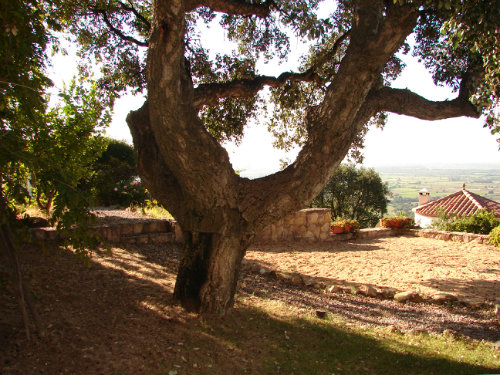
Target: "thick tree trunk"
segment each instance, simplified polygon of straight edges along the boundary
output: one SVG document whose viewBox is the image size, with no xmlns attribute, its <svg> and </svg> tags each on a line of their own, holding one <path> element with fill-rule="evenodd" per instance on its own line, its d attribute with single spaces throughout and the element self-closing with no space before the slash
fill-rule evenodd
<svg viewBox="0 0 500 375">
<path fill-rule="evenodd" d="M 177 0 L 155 0 L 153 4 L 153 16 L 148 47 L 147 67 L 148 99 L 143 107 L 129 115 L 128 120 L 138 154 L 140 174 L 149 190 L 177 219 L 185 234 L 185 246 L 173 297 L 189 310 L 211 313 L 225 313 L 233 304 L 239 268 L 246 249 L 254 235 L 265 226 L 306 205 L 320 192 L 327 180 L 344 157 L 353 141 L 368 119 L 378 111 L 374 105 L 365 105 L 367 98 L 379 81 L 380 74 L 389 58 L 395 53 L 412 29 L 417 13 L 412 11 L 384 16 L 380 10 L 383 1 L 364 2 L 359 14 L 359 18 L 350 35 L 350 43 L 336 77 L 329 86 L 323 103 L 311 110 L 304 120 L 308 133 L 308 140 L 294 163 L 281 172 L 255 180 L 241 178 L 235 174 L 226 151 L 206 129 L 197 114 L 196 91 L 184 53 L 186 24 L 184 2 Z"/>
<path fill-rule="evenodd" d="M 206 233 L 184 232 L 184 250 L 177 277 L 174 294 L 174 299 L 180 303 L 186 310 L 209 313 L 223 314 L 233 306 L 236 287 L 240 266 L 246 250 L 247 244 L 241 242 L 241 233 L 231 233 L 227 235 L 221 235 L 217 233 Z"/>
</svg>

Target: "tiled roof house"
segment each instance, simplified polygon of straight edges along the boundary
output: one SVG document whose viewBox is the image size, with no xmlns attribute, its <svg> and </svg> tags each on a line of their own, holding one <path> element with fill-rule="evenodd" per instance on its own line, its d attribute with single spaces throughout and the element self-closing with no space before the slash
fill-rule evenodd
<svg viewBox="0 0 500 375">
<path fill-rule="evenodd" d="M 462 189 L 456 192 L 436 200 L 429 202 L 429 195 L 428 191 L 424 189 L 419 192 L 419 206 L 413 209 L 415 216 L 415 220 L 416 224 L 424 228 L 430 226 L 437 217 L 440 210 L 442 210 L 447 214 L 454 214 L 460 216 L 471 216 L 479 210 L 484 209 L 494 212 L 497 217 L 500 217 L 500 203 L 478 195 L 465 189 L 465 183 Z"/>
</svg>

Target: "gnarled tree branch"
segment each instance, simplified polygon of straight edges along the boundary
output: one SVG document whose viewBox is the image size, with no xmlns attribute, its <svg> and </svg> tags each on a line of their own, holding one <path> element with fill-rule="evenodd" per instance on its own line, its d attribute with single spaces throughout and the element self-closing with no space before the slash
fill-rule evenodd
<svg viewBox="0 0 500 375">
<path fill-rule="evenodd" d="M 438 101 L 431 101 L 407 89 L 397 89 L 388 87 L 384 87 L 371 93 L 368 99 L 377 111 L 377 112 L 384 111 L 410 116 L 425 120 L 437 120 L 463 116 L 478 118 L 480 114 L 467 98 L 460 96 L 452 100 Z"/>
<path fill-rule="evenodd" d="M 297 82 L 311 82 L 317 77 L 312 70 L 301 73 L 286 72 L 277 77 L 267 76 L 258 76 L 252 79 L 241 79 L 228 82 L 204 84 L 199 85 L 195 90 L 194 105 L 197 109 L 204 105 L 216 105 L 217 99 L 230 97 L 235 98 L 249 98 L 255 96 L 264 86 L 279 87 L 283 85 L 288 81 Z"/>
<path fill-rule="evenodd" d="M 119 2 L 122 8 L 127 11 L 132 12 L 138 20 L 139 20 L 149 29 L 151 28 L 151 24 L 149 20 L 142 15 L 133 5 L 133 3 L 129 0 L 129 6 L 124 3 L 120 1 Z"/>
<path fill-rule="evenodd" d="M 228 82 L 204 84 L 200 84 L 195 90 L 194 105 L 197 109 L 204 105 L 216 105 L 217 99 L 230 97 L 237 98 L 249 98 L 255 96 L 264 86 L 277 87 L 283 86 L 287 81 L 294 82 L 312 82 L 320 79 L 315 72 L 319 67 L 327 62 L 329 58 L 335 55 L 342 44 L 349 35 L 351 31 L 347 31 L 338 38 L 331 49 L 326 52 L 317 62 L 304 72 L 300 73 L 286 72 L 277 77 L 267 76 L 258 76 L 252 79 L 241 79 Z"/>
<path fill-rule="evenodd" d="M 272 0 L 268 0 L 261 4 L 251 4 L 243 0 L 189 0 L 185 6 L 186 11 L 191 11 L 202 6 L 206 6 L 214 10 L 229 14 L 236 15 L 249 16 L 254 15 L 263 18 L 269 16 L 273 2 Z"/>
<path fill-rule="evenodd" d="M 135 44 L 143 47 L 147 47 L 148 43 L 144 41 L 141 41 L 133 37 L 126 35 L 120 30 L 113 25 L 109 19 L 108 15 L 107 15 L 106 11 L 100 9 L 96 9 L 95 8 L 94 13 L 98 15 L 100 14 L 102 16 L 105 23 L 110 30 L 121 39 L 131 42 Z"/>
</svg>

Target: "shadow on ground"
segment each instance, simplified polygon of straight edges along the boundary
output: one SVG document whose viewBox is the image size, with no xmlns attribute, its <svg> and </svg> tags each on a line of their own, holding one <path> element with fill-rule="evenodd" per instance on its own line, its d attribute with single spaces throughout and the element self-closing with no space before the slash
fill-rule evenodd
<svg viewBox="0 0 500 375">
<path fill-rule="evenodd" d="M 46 254 L 36 247 L 25 248 L 20 255 L 24 275 L 31 287 L 47 334 L 29 343 L 24 336 L 20 314 L 10 285 L 0 288 L 0 373 L 167 373 L 171 371 L 194 374 L 273 373 L 470 373 L 492 372 L 493 368 L 456 362 L 436 353 L 428 353 L 410 345 L 379 340 L 328 324 L 317 319 L 303 318 L 284 320 L 252 305 L 245 295 L 251 293 L 313 309 L 325 306 L 319 295 L 279 285 L 257 275 L 242 275 L 243 279 L 249 278 L 248 285 L 238 297 L 240 301 L 234 312 L 225 318 L 203 317 L 187 313 L 171 303 L 172 291 L 180 250 L 176 245 L 167 244 L 158 246 L 131 246 L 111 249 L 113 256 L 97 252 L 91 259 L 91 267 L 87 267 L 70 252 L 49 248 Z M 368 299 L 329 299 L 328 310 L 358 322 L 377 323 L 390 308 Z M 415 320 L 420 311 L 408 311 L 404 319 Z M 3 268 L 1 275 L 4 280 L 7 274 Z M 366 311 L 378 311 L 378 317 Z"/>
</svg>

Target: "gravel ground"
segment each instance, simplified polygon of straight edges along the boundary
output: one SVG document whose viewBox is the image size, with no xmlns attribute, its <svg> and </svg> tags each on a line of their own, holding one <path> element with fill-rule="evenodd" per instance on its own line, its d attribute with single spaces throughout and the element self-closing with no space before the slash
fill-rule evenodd
<svg viewBox="0 0 500 375">
<path fill-rule="evenodd" d="M 138 221 L 144 221 L 151 220 L 151 217 L 142 215 L 139 211 L 133 211 L 129 209 L 125 209 L 102 207 L 97 207 L 92 209 L 92 213 L 96 215 L 97 220 L 97 224 L 113 224 L 130 222 L 131 220 Z"/>
<path fill-rule="evenodd" d="M 446 333 L 465 336 L 475 339 L 495 342 L 500 339 L 500 325 L 495 316 L 492 308 L 473 309 L 456 305 L 444 306 L 425 303 L 414 303 L 410 302 L 403 304 L 389 300 L 383 300 L 345 293 L 346 294 L 330 294 L 305 287 L 296 287 L 285 282 L 273 280 L 257 274 L 244 273 L 240 279 L 243 283 L 242 292 L 272 299 L 280 300 L 308 311 L 313 310 L 327 311 L 343 318 L 350 322 L 357 324 L 381 327 L 385 327 L 403 332 L 411 332 Z"/>
</svg>

